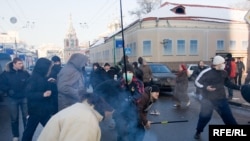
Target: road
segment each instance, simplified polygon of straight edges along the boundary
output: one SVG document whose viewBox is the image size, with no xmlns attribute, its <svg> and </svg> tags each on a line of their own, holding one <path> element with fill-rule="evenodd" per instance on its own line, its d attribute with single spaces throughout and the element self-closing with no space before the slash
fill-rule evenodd
<svg viewBox="0 0 250 141">
<path fill-rule="evenodd" d="M 174 104 L 172 96 L 166 95 L 161 95 L 159 100 L 153 105 L 152 109 L 156 109 L 161 113 L 158 116 L 154 115 L 148 115 L 148 119 L 152 121 L 158 121 L 169 120 L 167 121 L 176 120 L 188 120 L 188 122 L 176 123 L 162 124 L 158 124 L 152 125 L 150 129 L 146 133 L 144 140 L 145 141 L 192 141 L 196 140 L 193 137 L 198 119 L 199 110 L 200 106 L 199 101 L 193 97 L 191 92 L 195 89 L 190 81 L 189 89 L 189 93 L 191 104 L 188 108 L 182 107 L 184 108 L 176 108 L 172 106 Z M 0 106 L 0 112 L 1 110 L 0 117 L 0 136 L 2 141 L 11 141 L 11 135 L 10 120 L 8 116 L 6 106 L 2 103 Z M 248 121 L 250 121 L 250 109 L 231 105 L 232 110 L 235 117 L 239 124 L 248 124 Z M 100 124 L 102 131 L 102 141 L 116 141 L 116 137 L 115 130 L 108 127 L 108 123 L 109 122 L 105 121 Z M 223 122 L 216 112 L 214 112 L 212 119 L 209 124 L 223 124 Z M 201 135 L 200 141 L 208 141 L 208 125 L 204 130 L 204 131 Z M 36 141 L 37 138 L 42 129 L 42 125 L 39 125 L 34 136 L 33 141 Z M 20 128 L 22 133 L 22 126 L 21 128 Z M 91 126 L 90 129 L 91 131 Z"/>
</svg>

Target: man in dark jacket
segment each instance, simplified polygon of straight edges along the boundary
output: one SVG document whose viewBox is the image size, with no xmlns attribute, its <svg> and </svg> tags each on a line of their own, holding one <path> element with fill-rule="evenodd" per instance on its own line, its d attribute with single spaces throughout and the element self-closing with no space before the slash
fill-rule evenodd
<svg viewBox="0 0 250 141">
<path fill-rule="evenodd" d="M 52 100 L 52 105 L 54 105 L 53 108 L 53 114 L 57 113 L 58 111 L 58 97 L 57 82 L 57 76 L 60 71 L 62 68 L 61 63 L 61 59 L 57 56 L 53 56 L 51 59 L 51 60 L 53 64 L 52 69 L 51 67 L 51 72 L 48 78 L 48 80 L 51 84 L 52 96 L 51 94 Z"/>
<path fill-rule="evenodd" d="M 241 83 L 242 75 L 245 70 L 245 66 L 243 62 L 242 63 L 241 58 L 238 58 L 236 63 L 237 65 L 237 70 L 238 68 L 236 78 L 236 84 L 241 85 Z"/>
<path fill-rule="evenodd" d="M 99 95 L 100 96 L 115 110 L 113 114 L 114 121 L 115 121 L 117 136 L 117 141 L 124 141 L 127 139 L 130 141 L 134 140 L 136 133 L 137 126 L 138 120 L 138 114 L 136 104 L 137 102 L 144 92 L 144 88 L 143 83 L 134 76 L 134 72 L 133 68 L 131 64 L 126 64 L 126 72 L 125 70 L 125 66 L 122 70 L 123 74 L 121 78 L 116 81 L 112 79 L 105 81 L 99 85 L 94 89 L 94 93 Z"/>
<path fill-rule="evenodd" d="M 7 64 L 6 67 L 5 71 L 1 74 L 0 79 L 0 89 L 5 92 L 7 93 L 9 102 L 8 101 L 8 106 L 10 111 L 11 123 L 13 138 L 13 140 L 18 140 L 19 136 L 19 108 L 21 109 L 22 115 L 23 125 L 25 128 L 26 124 L 26 119 L 28 114 L 27 107 L 27 100 L 25 97 L 25 93 L 24 88 L 26 87 L 27 81 L 30 76 L 30 75 L 27 71 L 23 70 L 23 61 L 19 58 L 14 58 L 13 61 Z"/>
<path fill-rule="evenodd" d="M 226 71 L 224 70 L 225 66 L 225 60 L 223 57 L 219 56 L 215 56 L 213 59 L 213 64 L 212 68 L 209 68 L 201 72 L 195 81 L 196 86 L 202 89 L 202 95 L 203 97 L 201 101 L 201 106 L 198 123 L 196 128 L 196 132 L 194 137 L 195 139 L 199 139 L 200 137 L 200 133 L 203 132 L 204 127 L 205 127 L 210 120 L 212 116 L 213 112 L 213 110 L 216 110 L 226 125 L 237 125 L 237 123 L 235 119 L 232 114 L 232 112 L 229 106 L 224 86 L 229 87 L 233 89 L 240 90 L 240 86 L 236 85 L 230 81 L 230 80 Z"/>
<path fill-rule="evenodd" d="M 196 69 L 195 69 L 190 78 L 196 78 L 201 72 L 207 68 L 209 67 L 205 66 L 203 61 L 201 59 L 198 64 L 198 68 Z M 200 100 L 202 96 L 201 95 L 202 91 L 203 90 L 197 87 L 196 88 L 196 93 L 195 91 L 196 97 L 197 98 Z"/>
<path fill-rule="evenodd" d="M 50 118 L 52 114 L 52 109 L 53 105 L 51 103 L 51 88 L 47 78 L 50 73 L 50 71 L 52 64 L 50 60 L 46 58 L 39 58 L 36 63 L 33 71 L 31 76 L 28 81 L 26 88 L 26 93 L 28 101 L 28 112 L 29 116 L 28 118 L 27 125 L 23 133 L 22 141 L 32 141 L 32 138 L 35 131 L 39 123 L 41 123 L 44 127 Z"/>
<path fill-rule="evenodd" d="M 137 130 L 134 139 L 136 141 L 143 141 L 143 140 L 145 133 L 145 129 L 149 129 L 151 124 L 151 120 L 150 122 L 147 118 L 147 114 L 151 107 L 154 102 L 158 99 L 160 90 L 158 86 L 154 85 L 146 87 L 145 86 L 145 91 L 140 98 L 137 103 L 137 107 L 139 115 L 139 121 L 137 126 Z"/>
</svg>

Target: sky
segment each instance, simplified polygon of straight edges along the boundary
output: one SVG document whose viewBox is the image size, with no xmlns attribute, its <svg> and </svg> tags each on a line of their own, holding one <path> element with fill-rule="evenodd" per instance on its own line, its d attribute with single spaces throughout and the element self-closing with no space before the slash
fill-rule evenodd
<svg viewBox="0 0 250 141">
<path fill-rule="evenodd" d="M 117 18 L 120 20 L 120 0 L 0 0 L 0 33 L 5 33 L 9 31 L 18 31 L 20 39 L 24 41 L 30 45 L 39 46 L 45 44 L 53 44 L 63 48 L 63 41 L 69 27 L 69 18 L 71 14 L 73 26 L 75 28 L 77 36 L 80 42 L 92 41 L 96 38 L 102 33 L 107 32 L 107 25 L 112 21 Z M 162 3 L 167 2 L 165 1 L 176 3 L 186 3 L 212 5 L 225 6 L 227 7 L 234 4 L 246 0 L 162 0 Z M 128 11 L 135 10 L 138 6 L 135 0 L 122 0 L 122 9 L 124 25 L 125 26 L 137 19 L 129 14 Z M 11 23 L 10 20 L 13 16 L 17 19 L 17 23 Z"/>
</svg>

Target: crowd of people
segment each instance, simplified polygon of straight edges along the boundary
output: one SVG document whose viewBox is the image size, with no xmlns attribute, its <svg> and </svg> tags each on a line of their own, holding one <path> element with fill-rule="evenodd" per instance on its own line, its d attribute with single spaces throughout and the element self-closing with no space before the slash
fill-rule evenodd
<svg viewBox="0 0 250 141">
<path fill-rule="evenodd" d="M 44 127 L 38 138 L 39 141 L 50 140 L 56 141 L 73 140 L 100 141 L 101 137 L 101 130 L 99 124 L 104 119 L 109 119 L 115 122 L 115 130 L 117 134 L 117 141 L 143 141 L 146 130 L 150 128 L 151 122 L 147 118 L 148 112 L 153 103 L 157 101 L 160 92 L 160 88 L 152 83 L 152 72 L 146 61 L 143 57 L 139 57 L 137 61 L 131 63 L 128 56 L 123 56 L 117 65 L 112 66 L 107 62 L 102 66 L 97 62 L 93 63 L 89 83 L 86 83 L 85 73 L 84 69 L 88 63 L 88 57 L 80 53 L 76 53 L 71 55 L 68 61 L 64 67 L 61 66 L 61 59 L 57 56 L 52 57 L 51 60 L 44 58 L 38 59 L 31 74 L 24 69 L 23 61 L 19 58 L 14 58 L 11 62 L 6 65 L 6 69 L 0 74 L 0 91 L 7 93 L 8 99 L 8 105 L 10 113 L 13 141 L 32 141 L 34 133 L 39 123 Z M 196 76 L 195 85 L 197 88 L 197 94 L 202 95 L 200 113 L 195 138 L 198 139 L 201 133 L 211 118 L 213 109 L 217 111 L 227 125 L 236 125 L 237 123 L 232 114 L 228 103 L 224 86 L 230 87 L 229 92 L 233 89 L 240 90 L 242 73 L 246 69 L 239 59 L 237 63 L 232 64 L 232 56 L 228 55 L 226 60 L 220 56 L 215 56 L 210 68 L 204 68 L 204 63 L 200 60 L 198 69 L 193 72 Z M 188 107 L 191 103 L 187 92 L 188 86 L 188 82 L 187 69 L 185 64 L 180 64 L 178 72 L 176 76 L 176 86 L 174 92 L 175 107 L 180 107 L 184 105 Z M 22 115 L 24 131 L 22 134 L 22 139 L 20 139 L 19 124 L 19 107 Z M 88 87 L 93 87 L 93 92 L 87 92 Z M 230 77 L 230 73 L 235 73 L 234 77 Z M 234 72 L 232 68 L 239 68 Z M 233 82 L 237 76 L 237 83 Z M 232 98 L 232 95 L 227 96 Z"/>
</svg>

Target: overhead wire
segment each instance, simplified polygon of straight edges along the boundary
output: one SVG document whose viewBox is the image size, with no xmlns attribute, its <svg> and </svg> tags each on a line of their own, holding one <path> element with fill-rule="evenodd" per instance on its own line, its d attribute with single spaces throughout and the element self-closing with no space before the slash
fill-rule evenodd
<svg viewBox="0 0 250 141">
<path fill-rule="evenodd" d="M 101 10 L 94 16 L 95 17 L 91 19 L 89 23 L 91 25 L 95 25 L 98 21 L 98 20 L 102 19 L 99 17 L 107 17 L 107 15 L 104 15 L 107 13 L 104 11 L 108 11 L 108 8 L 109 10 L 112 6 L 117 5 L 115 4 L 119 1 L 118 0 L 115 0 L 111 1 L 111 2 L 107 4 L 105 2 L 105 4 Z M 94 34 L 93 33 L 93 30 L 90 30 L 89 36 L 90 35 Z"/>
</svg>

